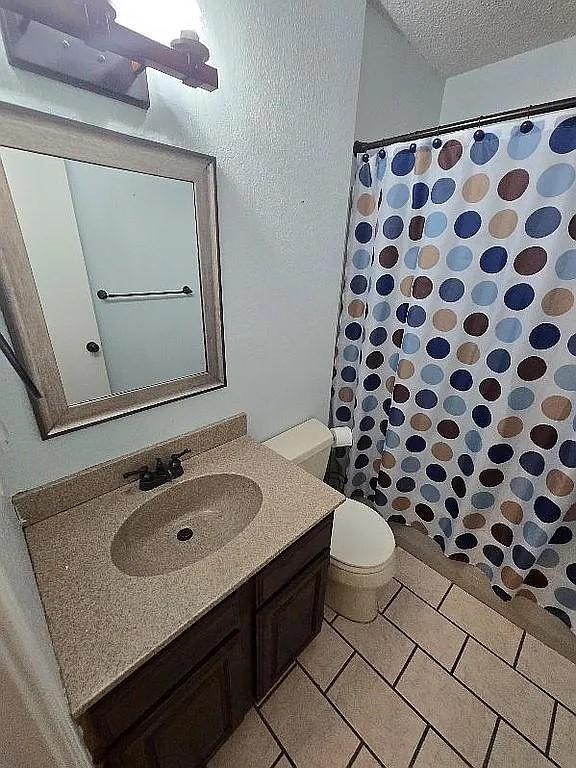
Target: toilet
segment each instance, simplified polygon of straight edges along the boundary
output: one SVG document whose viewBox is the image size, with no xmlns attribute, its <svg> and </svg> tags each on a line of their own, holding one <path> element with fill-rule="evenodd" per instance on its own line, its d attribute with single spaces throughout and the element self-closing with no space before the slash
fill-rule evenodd
<svg viewBox="0 0 576 768">
<path fill-rule="evenodd" d="M 331 546 L 331 554 L 326 597 L 326 604 L 337 613 L 351 620 L 359 622 L 371 622 L 378 614 L 378 592 L 395 576 L 395 541 L 393 532 L 388 524 L 375 510 L 358 501 L 347 499 L 335 510 Z M 291 460 L 320 479 L 324 477 L 334 439 L 331 430 L 316 419 L 311 419 L 263 443 L 287 459 Z"/>
</svg>

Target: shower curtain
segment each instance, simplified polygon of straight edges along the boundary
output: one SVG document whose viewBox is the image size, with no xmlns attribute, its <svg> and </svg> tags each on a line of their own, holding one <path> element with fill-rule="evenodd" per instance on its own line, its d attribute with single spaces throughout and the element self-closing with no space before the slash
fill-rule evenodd
<svg viewBox="0 0 576 768">
<path fill-rule="evenodd" d="M 346 494 L 368 500 L 384 518 L 408 524 L 435 539 L 450 558 L 476 565 L 486 574 L 495 592 L 505 600 L 517 593 L 537 602 L 572 628 L 576 623 L 576 313 L 576 113 L 561 112 L 516 123 L 509 122 L 386 148 L 357 157 L 332 399 L 332 424 L 353 427 L 354 442 L 346 469 Z"/>
</svg>

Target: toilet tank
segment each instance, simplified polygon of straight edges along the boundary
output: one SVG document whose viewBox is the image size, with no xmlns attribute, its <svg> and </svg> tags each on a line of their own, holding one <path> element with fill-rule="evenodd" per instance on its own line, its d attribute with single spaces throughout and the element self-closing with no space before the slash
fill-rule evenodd
<svg viewBox="0 0 576 768">
<path fill-rule="evenodd" d="M 333 441 L 333 437 L 329 428 L 316 419 L 310 419 L 264 442 L 264 444 L 285 458 L 293 461 L 322 481 L 325 474 Z"/>
</svg>

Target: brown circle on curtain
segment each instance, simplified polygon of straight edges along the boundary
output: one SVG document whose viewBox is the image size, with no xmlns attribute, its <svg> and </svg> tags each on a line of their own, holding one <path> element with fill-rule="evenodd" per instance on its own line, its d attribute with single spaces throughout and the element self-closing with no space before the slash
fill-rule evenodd
<svg viewBox="0 0 576 768">
<path fill-rule="evenodd" d="M 394 266 L 397 262 L 399 258 L 399 254 L 398 250 L 395 245 L 391 245 L 386 247 L 380 252 L 379 257 L 379 261 L 381 266 L 385 268 L 390 268 Z"/>
<path fill-rule="evenodd" d="M 483 514 L 477 513 L 473 513 L 466 515 L 463 519 L 463 524 L 465 528 L 474 530 L 482 528 L 486 523 L 486 519 Z"/>
<path fill-rule="evenodd" d="M 539 447 L 545 450 L 553 448 L 556 444 L 558 439 L 558 434 L 556 430 L 553 426 L 546 424 L 541 424 L 532 428 L 530 435 L 533 443 Z"/>
<path fill-rule="evenodd" d="M 472 342 L 465 342 L 459 346 L 457 353 L 457 357 L 459 361 L 465 364 L 474 364 L 480 359 L 480 351 L 477 345 Z"/>
<path fill-rule="evenodd" d="M 395 498 L 392 502 L 392 508 L 398 511 L 403 511 L 409 508 L 411 505 L 409 498 L 401 496 Z"/>
<path fill-rule="evenodd" d="M 574 490 L 574 481 L 566 474 L 560 470 L 556 469 L 552 469 L 548 474 L 546 478 L 546 485 L 549 491 L 556 496 L 561 497 L 568 495 Z"/>
<path fill-rule="evenodd" d="M 448 170 L 455 166 L 462 156 L 463 150 L 462 144 L 458 140 L 450 139 L 444 143 L 444 144 L 438 155 L 438 165 L 444 170 Z"/>
<path fill-rule="evenodd" d="M 519 524 L 523 518 L 523 510 L 520 504 L 514 501 L 508 500 L 501 503 L 500 510 L 505 518 L 512 523 Z"/>
<path fill-rule="evenodd" d="M 426 414 L 422 413 L 415 413 L 411 418 L 410 423 L 412 428 L 418 431 L 427 431 L 431 427 L 432 423 L 431 419 Z"/>
<path fill-rule="evenodd" d="M 417 530 L 421 533 L 425 535 L 428 535 L 428 530 L 424 524 L 419 520 L 417 520 L 410 523 L 411 527 Z"/>
<path fill-rule="evenodd" d="M 440 461 L 450 461 L 453 457 L 453 451 L 451 447 L 447 444 L 442 442 L 438 442 L 433 445 L 431 449 L 432 454 Z"/>
<path fill-rule="evenodd" d="M 394 467 L 396 463 L 395 457 L 391 452 L 386 451 L 382 454 L 381 461 L 382 466 L 386 469 L 390 469 Z"/>
<path fill-rule="evenodd" d="M 501 396 L 501 385 L 495 378 L 487 378 L 482 381 L 479 386 L 479 390 L 483 397 L 488 401 L 495 401 Z"/>
<path fill-rule="evenodd" d="M 410 392 L 408 388 L 401 384 L 395 384 L 393 390 L 392 395 L 394 402 L 399 403 L 405 403 L 410 397 Z"/>
<path fill-rule="evenodd" d="M 358 318 L 363 316 L 365 308 L 364 302 L 360 300 L 356 299 L 349 303 L 348 308 L 348 315 L 354 318 Z"/>
<path fill-rule="evenodd" d="M 344 387 L 339 390 L 339 399 L 343 402 L 352 402 L 354 398 L 354 394 L 352 389 L 348 387 Z"/>
<path fill-rule="evenodd" d="M 502 581 L 508 588 L 514 590 L 518 588 L 523 582 L 523 577 L 513 569 L 508 566 L 504 566 L 501 571 L 501 575 Z"/>
<path fill-rule="evenodd" d="M 460 430 L 458 426 L 454 421 L 446 419 L 439 422 L 437 426 L 437 430 L 439 434 L 447 439 L 455 439 L 460 435 Z"/>
<path fill-rule="evenodd" d="M 431 280 L 426 276 L 418 276 L 414 281 L 412 287 L 412 294 L 414 298 L 419 299 L 423 299 L 430 295 L 433 288 L 433 284 Z"/>
<path fill-rule="evenodd" d="M 518 590 L 516 594 L 517 597 L 522 597 L 534 603 L 538 602 L 536 597 L 535 596 L 530 590 L 526 589 L 522 589 Z"/>
<path fill-rule="evenodd" d="M 541 589 L 548 587 L 548 580 L 546 576 L 539 569 L 533 568 L 529 573 L 525 580 L 525 583 L 530 586 Z"/>
<path fill-rule="evenodd" d="M 391 338 L 394 345 L 399 349 L 401 349 L 404 332 L 404 328 L 399 328 L 394 331 Z"/>
<path fill-rule="evenodd" d="M 548 292 L 543 298 L 541 304 L 544 313 L 549 316 L 559 316 L 566 313 L 572 308 L 574 301 L 574 297 L 572 293 L 569 289 L 561 288 L 555 288 Z"/>
<path fill-rule="evenodd" d="M 576 240 L 576 213 L 571 219 L 568 226 L 568 232 L 570 236 L 573 240 Z"/>
<path fill-rule="evenodd" d="M 391 394 L 392 394 L 396 380 L 394 374 L 386 379 L 385 386 L 386 390 Z"/>
<path fill-rule="evenodd" d="M 534 381 L 542 377 L 546 372 L 547 366 L 544 360 L 537 356 L 530 356 L 520 362 L 517 367 L 517 373 L 520 378 L 525 381 Z"/>
<path fill-rule="evenodd" d="M 511 416 L 503 419 L 498 423 L 497 430 L 502 437 L 513 437 L 521 433 L 523 429 L 523 421 L 519 417 Z"/>
<path fill-rule="evenodd" d="M 565 522 L 571 522 L 576 521 L 576 503 L 572 505 L 571 505 L 565 514 L 563 520 Z"/>
<path fill-rule="evenodd" d="M 513 533 L 511 529 L 506 525 L 502 523 L 496 523 L 491 527 L 491 531 L 492 535 L 497 542 L 505 546 L 510 546 L 513 540 Z"/>
<path fill-rule="evenodd" d="M 547 253 L 541 246 L 532 246 L 523 250 L 515 257 L 514 264 L 514 268 L 518 274 L 525 275 L 533 275 L 540 271 L 545 265 L 547 261 Z"/>
<path fill-rule="evenodd" d="M 369 369 L 374 370 L 378 368 L 383 364 L 384 360 L 383 354 L 379 351 L 374 351 L 367 355 L 366 361 L 366 365 Z"/>
<path fill-rule="evenodd" d="M 489 320 L 485 314 L 481 313 L 471 313 L 464 321 L 463 326 L 465 331 L 470 335 L 478 337 L 484 334 L 488 328 Z"/>
<path fill-rule="evenodd" d="M 482 471 L 479 476 L 479 480 L 481 484 L 487 487 L 495 487 L 502 483 L 504 476 L 502 471 L 494 468 L 490 468 Z"/>
<path fill-rule="evenodd" d="M 541 408 L 543 413 L 549 418 L 556 421 L 560 421 L 566 419 L 570 415 L 572 408 L 571 401 L 566 397 L 558 395 L 554 395 L 546 398 L 542 403 Z"/>
<path fill-rule="evenodd" d="M 413 217 L 410 222 L 409 227 L 409 236 L 412 241 L 417 241 L 421 239 L 423 233 L 425 222 L 425 217 L 420 215 Z"/>
<path fill-rule="evenodd" d="M 529 174 L 525 169 L 520 168 L 509 171 L 502 177 L 498 185 L 498 194 L 500 198 L 506 201 L 512 201 L 516 200 L 523 195 L 529 185 Z"/>
</svg>

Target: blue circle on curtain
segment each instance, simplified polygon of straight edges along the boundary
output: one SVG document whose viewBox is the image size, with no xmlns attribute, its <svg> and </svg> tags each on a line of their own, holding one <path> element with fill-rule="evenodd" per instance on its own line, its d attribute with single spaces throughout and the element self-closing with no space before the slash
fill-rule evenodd
<svg viewBox="0 0 576 768">
<path fill-rule="evenodd" d="M 525 409 L 530 407 L 534 401 L 534 392 L 526 387 L 517 387 L 510 392 L 508 396 L 508 404 L 511 409 L 516 411 Z"/>
<path fill-rule="evenodd" d="M 499 147 L 499 138 L 493 133 L 486 133 L 481 141 L 475 141 L 470 148 L 470 159 L 477 165 L 483 165 L 489 162 L 497 152 Z"/>
<path fill-rule="evenodd" d="M 558 124 L 550 136 L 549 143 L 550 149 L 557 154 L 566 154 L 576 149 L 576 117 L 572 116 L 564 120 Z"/>
<path fill-rule="evenodd" d="M 362 326 L 358 323 L 354 322 L 349 324 L 345 327 L 345 336 L 349 339 L 353 341 L 357 340 L 361 337 L 362 333 Z"/>
<path fill-rule="evenodd" d="M 488 456 L 492 462 L 498 464 L 507 462 L 512 458 L 514 451 L 511 445 L 502 443 L 491 446 L 488 450 Z"/>
<path fill-rule="evenodd" d="M 370 265 L 371 259 L 371 255 L 368 251 L 363 249 L 358 249 L 354 254 L 352 260 L 354 266 L 358 269 L 363 269 Z"/>
<path fill-rule="evenodd" d="M 403 459 L 401 463 L 401 467 L 402 471 L 409 473 L 414 473 L 419 471 L 421 466 L 420 460 L 415 457 L 408 457 Z"/>
<path fill-rule="evenodd" d="M 362 275 L 355 275 L 352 279 L 350 283 L 350 288 L 353 293 L 359 295 L 365 292 L 368 286 L 368 280 Z"/>
<path fill-rule="evenodd" d="M 532 482 L 526 478 L 522 477 L 515 477 L 510 482 L 510 488 L 516 497 L 524 501 L 528 501 L 532 498 L 534 491 L 534 487 Z"/>
<path fill-rule="evenodd" d="M 386 201 L 389 207 L 396 209 L 402 208 L 408 202 L 410 195 L 410 190 L 407 184 L 401 183 L 397 183 L 388 190 L 386 197 Z"/>
<path fill-rule="evenodd" d="M 358 173 L 358 177 L 362 184 L 366 187 L 371 187 L 372 183 L 372 178 L 371 171 L 369 163 L 363 163 L 360 168 Z"/>
<path fill-rule="evenodd" d="M 576 391 L 576 365 L 564 365 L 557 369 L 554 375 L 554 381 L 559 387 L 567 391 Z"/>
<path fill-rule="evenodd" d="M 357 241 L 361 243 L 366 243 L 370 241 L 372 237 L 373 230 L 371 225 L 367 222 L 360 222 L 356 227 L 355 232 L 355 236 Z"/>
<path fill-rule="evenodd" d="M 390 356 L 388 361 L 389 365 L 389 366 L 394 372 L 397 370 L 399 362 L 399 353 L 395 352 Z"/>
<path fill-rule="evenodd" d="M 412 209 L 420 209 L 427 203 L 429 194 L 429 188 L 425 183 L 421 182 L 417 182 L 413 187 L 412 192 Z"/>
<path fill-rule="evenodd" d="M 465 443 L 469 450 L 475 453 L 479 452 L 482 448 L 482 439 L 479 433 L 475 430 L 471 430 L 465 434 Z"/>
<path fill-rule="evenodd" d="M 462 246 L 457 246 L 451 249 L 447 255 L 447 264 L 450 269 L 454 271 L 462 271 L 468 268 L 472 262 L 473 256 L 472 251 L 466 246 L 460 245 Z"/>
<path fill-rule="evenodd" d="M 472 376 L 467 370 L 460 369 L 453 372 L 450 377 L 450 383 L 453 388 L 459 391 L 466 391 L 472 388 L 473 382 Z"/>
<path fill-rule="evenodd" d="M 545 545 L 548 540 L 548 534 L 542 528 L 532 521 L 527 521 L 523 527 L 523 536 L 526 542 L 532 547 L 539 548 Z"/>
<path fill-rule="evenodd" d="M 379 346 L 385 342 L 387 338 L 387 332 L 385 328 L 381 327 L 375 327 L 370 333 L 369 340 L 372 346 Z"/>
<path fill-rule="evenodd" d="M 386 433 L 385 442 L 386 442 L 386 446 L 393 449 L 398 447 L 400 444 L 400 438 L 398 434 L 392 430 L 388 429 Z"/>
<path fill-rule="evenodd" d="M 498 293 L 498 286 L 492 281 L 482 281 L 473 287 L 471 294 L 472 299 L 477 306 L 489 306 L 496 300 Z"/>
<path fill-rule="evenodd" d="M 522 132 L 520 126 L 515 127 L 512 131 L 507 150 L 510 157 L 515 160 L 523 160 L 530 156 L 536 149 L 540 141 L 542 133 L 538 124 L 534 124 L 530 132 L 526 133 Z"/>
<path fill-rule="evenodd" d="M 463 282 L 456 278 L 447 278 L 441 285 L 439 289 L 439 294 L 442 299 L 447 302 L 454 302 L 459 300 L 463 296 L 465 288 Z"/>
<path fill-rule="evenodd" d="M 387 165 L 387 153 L 382 154 L 383 150 L 378 153 L 376 164 L 376 171 L 377 177 L 380 181 L 384 176 L 386 171 Z"/>
<path fill-rule="evenodd" d="M 495 330 L 496 337 L 501 341 L 505 343 L 511 343 L 517 340 L 520 336 L 522 332 L 522 325 L 519 319 L 510 317 L 511 318 L 504 318 L 497 323 Z"/>
<path fill-rule="evenodd" d="M 356 369 L 351 366 L 345 366 L 341 372 L 341 376 L 343 380 L 348 383 L 354 382 L 356 378 Z"/>
<path fill-rule="evenodd" d="M 414 354 L 419 350 L 420 346 L 420 341 L 418 337 L 414 334 L 405 332 L 403 336 L 402 343 L 402 350 L 408 354 Z"/>
<path fill-rule="evenodd" d="M 427 237 L 433 238 L 438 236 L 443 233 L 447 225 L 447 217 L 442 211 L 435 211 L 428 216 L 425 223 L 424 232 Z"/>
<path fill-rule="evenodd" d="M 481 256 L 480 261 L 480 266 L 483 271 L 489 273 L 496 273 L 502 270 L 506 264 L 508 256 L 508 254 L 505 248 L 498 246 L 488 248 Z"/>
<path fill-rule="evenodd" d="M 376 441 L 376 449 L 379 454 L 382 454 L 386 449 L 386 444 L 384 439 L 383 439 Z"/>
<path fill-rule="evenodd" d="M 510 309 L 519 311 L 528 307 L 533 301 L 535 294 L 534 290 L 530 284 L 526 283 L 519 283 L 509 288 L 504 295 L 504 303 Z"/>
<path fill-rule="evenodd" d="M 347 345 L 343 351 L 343 355 L 344 359 L 348 362 L 354 362 L 358 359 L 359 355 L 359 349 L 354 345 Z"/>
<path fill-rule="evenodd" d="M 464 212 L 458 216 L 454 224 L 454 230 L 457 236 L 463 239 L 469 238 L 475 235 L 479 231 L 482 221 L 480 214 L 476 211 L 470 210 Z"/>
<path fill-rule="evenodd" d="M 571 468 L 576 468 L 576 442 L 572 440 L 567 440 L 560 445 L 559 456 L 560 460 L 564 466 Z"/>
<path fill-rule="evenodd" d="M 399 426 L 403 424 L 405 420 L 405 417 L 402 411 L 395 407 L 391 407 L 389 414 L 389 423 L 393 426 Z"/>
<path fill-rule="evenodd" d="M 349 408 L 344 406 L 340 406 L 336 411 L 336 417 L 339 421 L 344 422 L 349 421 L 352 416 L 351 412 Z"/>
<path fill-rule="evenodd" d="M 452 497 L 449 497 L 445 500 L 444 505 L 447 511 L 454 520 L 459 516 L 459 504 L 458 500 Z"/>
<path fill-rule="evenodd" d="M 358 487 L 362 485 L 366 482 L 366 477 L 365 473 L 361 472 L 356 472 L 358 473 L 355 473 L 351 481 L 353 486 Z"/>
<path fill-rule="evenodd" d="M 359 427 L 361 431 L 369 431 L 373 429 L 375 425 L 375 422 L 373 418 L 368 416 L 364 416 L 360 422 Z"/>
<path fill-rule="evenodd" d="M 456 188 L 456 182 L 451 178 L 439 178 L 433 185 L 431 193 L 431 199 L 434 204 L 442 204 L 448 201 L 453 194 Z"/>
<path fill-rule="evenodd" d="M 507 350 L 499 348 L 491 351 L 488 355 L 486 361 L 488 367 L 493 371 L 497 373 L 503 373 L 510 367 L 511 361 L 511 357 Z"/>
<path fill-rule="evenodd" d="M 542 238 L 547 236 L 554 232 L 560 225 L 562 216 L 558 208 L 551 206 L 546 206 L 534 211 L 527 219 L 525 225 L 525 230 L 527 235 L 533 238 Z"/>
<path fill-rule="evenodd" d="M 389 317 L 390 313 L 390 307 L 387 301 L 382 301 L 374 305 L 372 313 L 375 320 L 379 322 L 383 322 Z"/>
<path fill-rule="evenodd" d="M 562 194 L 568 190 L 574 182 L 576 177 L 576 171 L 573 166 L 567 163 L 558 163 L 547 168 L 540 176 L 537 182 L 537 190 L 540 195 L 544 197 L 554 197 Z"/>
<path fill-rule="evenodd" d="M 431 464 L 426 467 L 426 475 L 432 480 L 436 482 L 442 482 L 446 480 L 447 474 L 445 470 L 441 465 L 437 464 Z"/>
<path fill-rule="evenodd" d="M 443 370 L 439 366 L 435 364 L 428 364 L 423 367 L 420 373 L 421 379 L 426 383 L 430 385 L 434 385 L 439 383 L 443 380 L 444 376 Z"/>
<path fill-rule="evenodd" d="M 472 458 L 467 454 L 461 454 L 458 458 L 458 465 L 464 475 L 468 477 L 472 475 L 474 471 L 474 464 Z"/>
<path fill-rule="evenodd" d="M 569 280 L 576 279 L 576 250 L 568 250 L 559 257 L 555 266 L 555 270 L 558 277 L 563 280 Z"/>
<path fill-rule="evenodd" d="M 465 413 L 467 408 L 465 402 L 461 397 L 456 395 L 452 395 L 444 399 L 443 403 L 443 407 L 446 412 L 454 416 L 460 416 Z"/>
<path fill-rule="evenodd" d="M 430 409 L 434 408 L 437 404 L 438 400 L 437 396 L 434 392 L 430 390 L 425 389 L 421 390 L 416 394 L 415 399 L 416 404 L 421 408 Z"/>
<path fill-rule="evenodd" d="M 474 421 L 478 426 L 482 428 L 486 427 L 490 425 L 492 419 L 490 411 L 485 405 L 480 405 L 473 408 L 472 413 L 472 417 Z"/>
<path fill-rule="evenodd" d="M 365 378 L 363 382 L 363 386 L 366 391 L 373 391 L 379 388 L 381 384 L 381 379 L 379 375 L 372 373 Z"/>
<path fill-rule="evenodd" d="M 430 502 L 434 503 L 439 501 L 440 497 L 440 493 L 438 489 L 434 486 L 430 484 L 423 484 L 420 489 L 420 492 L 424 499 Z"/>
<path fill-rule="evenodd" d="M 472 506 L 476 509 L 487 509 L 494 505 L 495 498 L 493 494 L 488 492 L 477 492 L 471 496 L 471 502 Z"/>
<path fill-rule="evenodd" d="M 425 323 L 426 317 L 426 311 L 421 306 L 417 305 L 412 305 L 409 309 L 407 315 L 407 324 L 411 327 L 419 327 Z"/>
<path fill-rule="evenodd" d="M 385 274 L 378 278 L 376 285 L 376 291 L 380 296 L 385 296 L 390 294 L 394 288 L 395 283 L 394 278 L 391 274 Z"/>
<path fill-rule="evenodd" d="M 573 355 L 576 356 L 576 333 L 575 333 L 568 339 L 567 346 L 568 351 Z"/>
<path fill-rule="evenodd" d="M 394 175 L 399 176 L 405 176 L 411 172 L 415 164 L 415 154 L 408 149 L 402 149 L 393 158 L 391 167 Z"/>
<path fill-rule="evenodd" d="M 396 316 L 398 320 L 402 323 L 406 322 L 409 306 L 407 302 L 404 302 L 397 307 L 396 312 Z"/>
<path fill-rule="evenodd" d="M 370 412 L 378 407 L 378 401 L 377 397 L 372 395 L 365 397 L 362 401 L 362 412 Z"/>
<path fill-rule="evenodd" d="M 397 481 L 396 485 L 396 489 L 401 492 L 409 492 L 415 489 L 416 484 L 413 478 L 407 477 L 402 477 Z"/>
<path fill-rule="evenodd" d="M 530 345 L 535 349 L 547 349 L 553 347 L 559 340 L 561 336 L 560 331 L 556 325 L 549 323 L 541 323 L 532 330 L 529 336 Z"/>
<path fill-rule="evenodd" d="M 426 346 L 426 349 L 430 357 L 437 359 L 444 359 L 450 354 L 450 345 L 448 341 L 441 337 L 435 337 L 430 339 Z"/>
<path fill-rule="evenodd" d="M 534 510 L 539 520 L 546 523 L 556 522 L 561 517 L 561 510 L 553 501 L 548 498 L 543 496 L 536 497 L 534 504 Z"/>
<path fill-rule="evenodd" d="M 425 450 L 426 446 L 426 442 L 421 436 L 417 435 L 411 435 L 406 441 L 406 448 L 411 452 L 421 452 Z"/>
<path fill-rule="evenodd" d="M 404 257 L 404 263 L 408 269 L 415 269 L 417 265 L 418 261 L 419 250 L 420 250 L 419 246 L 414 246 L 409 248 Z"/>
<path fill-rule="evenodd" d="M 529 451 L 521 454 L 519 461 L 521 467 L 529 474 L 533 476 L 538 476 L 542 474 L 545 466 L 545 459 L 538 453 L 533 451 Z"/>
<path fill-rule="evenodd" d="M 404 226 L 403 220 L 399 215 L 394 215 L 387 218 L 384 222 L 382 231 L 384 236 L 388 239 L 397 239 L 402 233 Z"/>
</svg>

